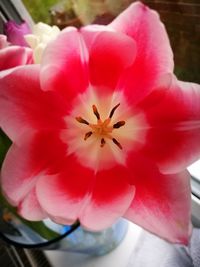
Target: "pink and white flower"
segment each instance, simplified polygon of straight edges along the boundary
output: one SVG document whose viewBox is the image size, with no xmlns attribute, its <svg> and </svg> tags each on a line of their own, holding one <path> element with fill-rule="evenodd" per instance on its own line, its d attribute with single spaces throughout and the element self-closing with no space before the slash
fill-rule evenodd
<svg viewBox="0 0 200 267">
<path fill-rule="evenodd" d="M 10 20 L 11 21 L 6 22 L 4 26 L 4 31 L 6 35 L 9 42 L 10 43 L 13 45 L 24 46 L 28 46 L 28 45 L 24 37 L 27 34 L 31 33 L 31 30 L 29 26 L 25 21 L 19 24 L 14 21 Z"/>
<path fill-rule="evenodd" d="M 38 64 L 40 63 L 44 50 L 46 46 L 51 40 L 55 39 L 60 31 L 57 26 L 50 26 L 41 22 L 34 25 L 32 32 L 28 26 L 25 22 L 19 25 L 13 21 L 9 21 L 5 26 L 6 35 L 0 35 L 0 71 L 12 68 L 20 65 L 33 64 L 33 63 Z"/>
<path fill-rule="evenodd" d="M 50 26 L 44 23 L 40 22 L 33 26 L 32 33 L 27 34 L 25 35 L 25 39 L 26 41 L 33 50 L 33 55 L 34 63 L 39 64 L 41 61 L 42 56 L 45 49 L 48 43 L 56 38 L 60 31 L 58 27 L 54 25 L 52 26 Z"/>
<path fill-rule="evenodd" d="M 3 35 L 0 35 L 0 71 L 6 70 L 17 66 L 22 65 L 31 64 L 32 62 L 32 51 L 30 48 L 22 46 L 16 45 L 11 45 L 7 40 L 7 36 Z"/>
<path fill-rule="evenodd" d="M 185 168 L 200 156 L 200 85 L 178 81 L 173 74 L 173 56 L 165 29 L 156 13 L 137 1 L 107 26 L 87 26 L 79 30 L 71 27 L 64 30 L 45 49 L 41 65 L 29 65 L 16 68 L 0 80 L 0 125 L 13 142 L 2 167 L 1 180 L 3 191 L 10 203 L 18 207 L 20 215 L 31 220 L 39 220 L 49 217 L 60 224 L 71 224 L 78 219 L 85 228 L 96 231 L 106 228 L 122 215 L 152 232 L 172 242 L 187 244 L 191 232 L 190 217 L 190 177 Z"/>
</svg>

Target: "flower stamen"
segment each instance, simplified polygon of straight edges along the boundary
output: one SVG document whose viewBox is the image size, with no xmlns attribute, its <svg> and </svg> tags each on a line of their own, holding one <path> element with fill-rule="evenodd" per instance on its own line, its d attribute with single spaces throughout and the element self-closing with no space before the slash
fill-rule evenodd
<svg viewBox="0 0 200 267">
<path fill-rule="evenodd" d="M 111 111 L 109 116 L 110 120 L 113 116 L 115 111 L 120 105 L 120 103 L 118 103 Z"/>
<path fill-rule="evenodd" d="M 112 138 L 113 143 L 116 145 L 122 150 L 122 145 L 114 138 Z"/>
<path fill-rule="evenodd" d="M 117 129 L 125 125 L 125 121 L 119 121 L 111 126 L 109 125 L 114 114 L 116 109 L 119 107 L 120 103 L 118 103 L 111 111 L 108 118 L 103 121 L 102 121 L 96 105 L 92 105 L 93 112 L 97 119 L 97 123 L 95 124 L 90 123 L 86 120 L 81 117 L 80 116 L 75 118 L 79 123 L 85 124 L 89 126 L 90 127 L 90 131 L 89 131 L 85 134 L 84 138 L 85 142 L 90 136 L 94 134 L 95 135 L 99 138 L 100 138 L 100 147 L 104 147 L 106 143 L 105 137 L 106 138 L 112 140 L 113 143 L 118 146 L 118 148 L 122 149 L 122 145 L 118 142 L 116 138 L 113 138 L 112 134 L 112 130 Z"/>
<path fill-rule="evenodd" d="M 88 131 L 85 135 L 84 140 L 86 141 L 93 133 L 91 130 L 89 133 Z"/>
<path fill-rule="evenodd" d="M 97 118 L 97 120 L 100 120 L 100 115 L 98 111 L 96 106 L 94 105 L 92 106 L 93 112 Z"/>
<path fill-rule="evenodd" d="M 103 137 L 101 140 L 101 145 L 99 146 L 103 147 L 104 147 L 104 146 L 106 143 L 105 139 Z"/>
<path fill-rule="evenodd" d="M 113 125 L 113 128 L 117 129 L 125 125 L 125 121 L 120 121 L 116 123 Z"/>
<path fill-rule="evenodd" d="M 75 119 L 80 123 L 84 124 L 89 125 L 89 122 L 88 122 L 84 119 L 81 117 L 76 117 Z"/>
</svg>

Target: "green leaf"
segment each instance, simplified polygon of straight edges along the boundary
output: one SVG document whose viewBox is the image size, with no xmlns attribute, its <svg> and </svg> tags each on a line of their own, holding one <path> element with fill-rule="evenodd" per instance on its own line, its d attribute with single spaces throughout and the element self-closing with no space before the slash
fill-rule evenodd
<svg viewBox="0 0 200 267">
<path fill-rule="evenodd" d="M 4 132 L 0 129 L 0 168 L 1 168 L 3 161 L 8 150 L 12 143 L 10 139 L 6 136 Z"/>
</svg>

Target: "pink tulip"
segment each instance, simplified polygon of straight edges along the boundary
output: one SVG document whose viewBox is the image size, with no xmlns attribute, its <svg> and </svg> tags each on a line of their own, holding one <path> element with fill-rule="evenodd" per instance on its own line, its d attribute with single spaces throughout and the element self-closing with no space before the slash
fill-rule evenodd
<svg viewBox="0 0 200 267">
<path fill-rule="evenodd" d="M 190 212 L 190 176 L 185 168 L 200 156 L 200 85 L 178 81 L 173 74 L 173 56 L 165 29 L 159 19 L 158 14 L 139 2 L 132 5 L 107 26 L 87 26 L 79 30 L 71 27 L 63 30 L 54 41 L 48 44 L 43 56 L 41 65 L 26 65 L 14 69 L 0 80 L 0 125 L 13 142 L 2 167 L 1 179 L 3 191 L 9 202 L 18 207 L 19 213 L 25 218 L 31 220 L 39 220 L 49 217 L 60 224 L 72 224 L 78 219 L 85 228 L 96 231 L 106 228 L 122 216 L 171 242 L 187 244 L 191 233 Z"/>
<path fill-rule="evenodd" d="M 20 65 L 31 64 L 32 62 L 32 51 L 30 48 L 26 47 L 19 46 L 15 45 L 10 45 L 7 41 L 7 37 L 4 35 L 0 35 L 0 71 L 12 68 Z"/>
<path fill-rule="evenodd" d="M 26 22 L 21 22 L 23 23 L 19 24 L 14 21 L 7 21 L 4 26 L 4 30 L 9 42 L 13 45 L 25 46 L 29 46 L 28 45 L 25 39 L 24 40 L 24 35 L 31 33 L 31 30 L 29 26 Z"/>
</svg>

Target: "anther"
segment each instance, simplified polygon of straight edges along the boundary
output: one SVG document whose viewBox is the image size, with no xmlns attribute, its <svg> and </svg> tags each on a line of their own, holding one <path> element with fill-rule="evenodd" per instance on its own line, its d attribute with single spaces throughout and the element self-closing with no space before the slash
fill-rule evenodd
<svg viewBox="0 0 200 267">
<path fill-rule="evenodd" d="M 110 118 L 112 118 L 116 109 L 119 107 L 120 103 L 118 103 L 111 111 L 109 117 Z"/>
<path fill-rule="evenodd" d="M 101 145 L 99 146 L 103 147 L 104 147 L 104 146 L 106 143 L 104 138 L 102 138 L 101 141 Z"/>
<path fill-rule="evenodd" d="M 76 120 L 80 123 L 84 124 L 89 125 L 89 122 L 88 122 L 84 119 L 81 117 L 76 117 Z"/>
<path fill-rule="evenodd" d="M 98 111 L 96 106 L 94 105 L 92 106 L 93 112 L 97 118 L 99 121 L 100 119 L 100 115 Z"/>
<path fill-rule="evenodd" d="M 116 123 L 113 125 L 113 129 L 114 127 L 116 129 L 121 127 L 125 125 L 125 121 L 120 121 Z"/>
<path fill-rule="evenodd" d="M 120 143 L 114 138 L 112 138 L 113 143 L 119 147 L 121 150 L 122 148 L 122 147 Z"/>
<path fill-rule="evenodd" d="M 85 142 L 93 133 L 94 132 L 89 131 L 91 132 L 87 132 L 84 137 Z"/>
</svg>

